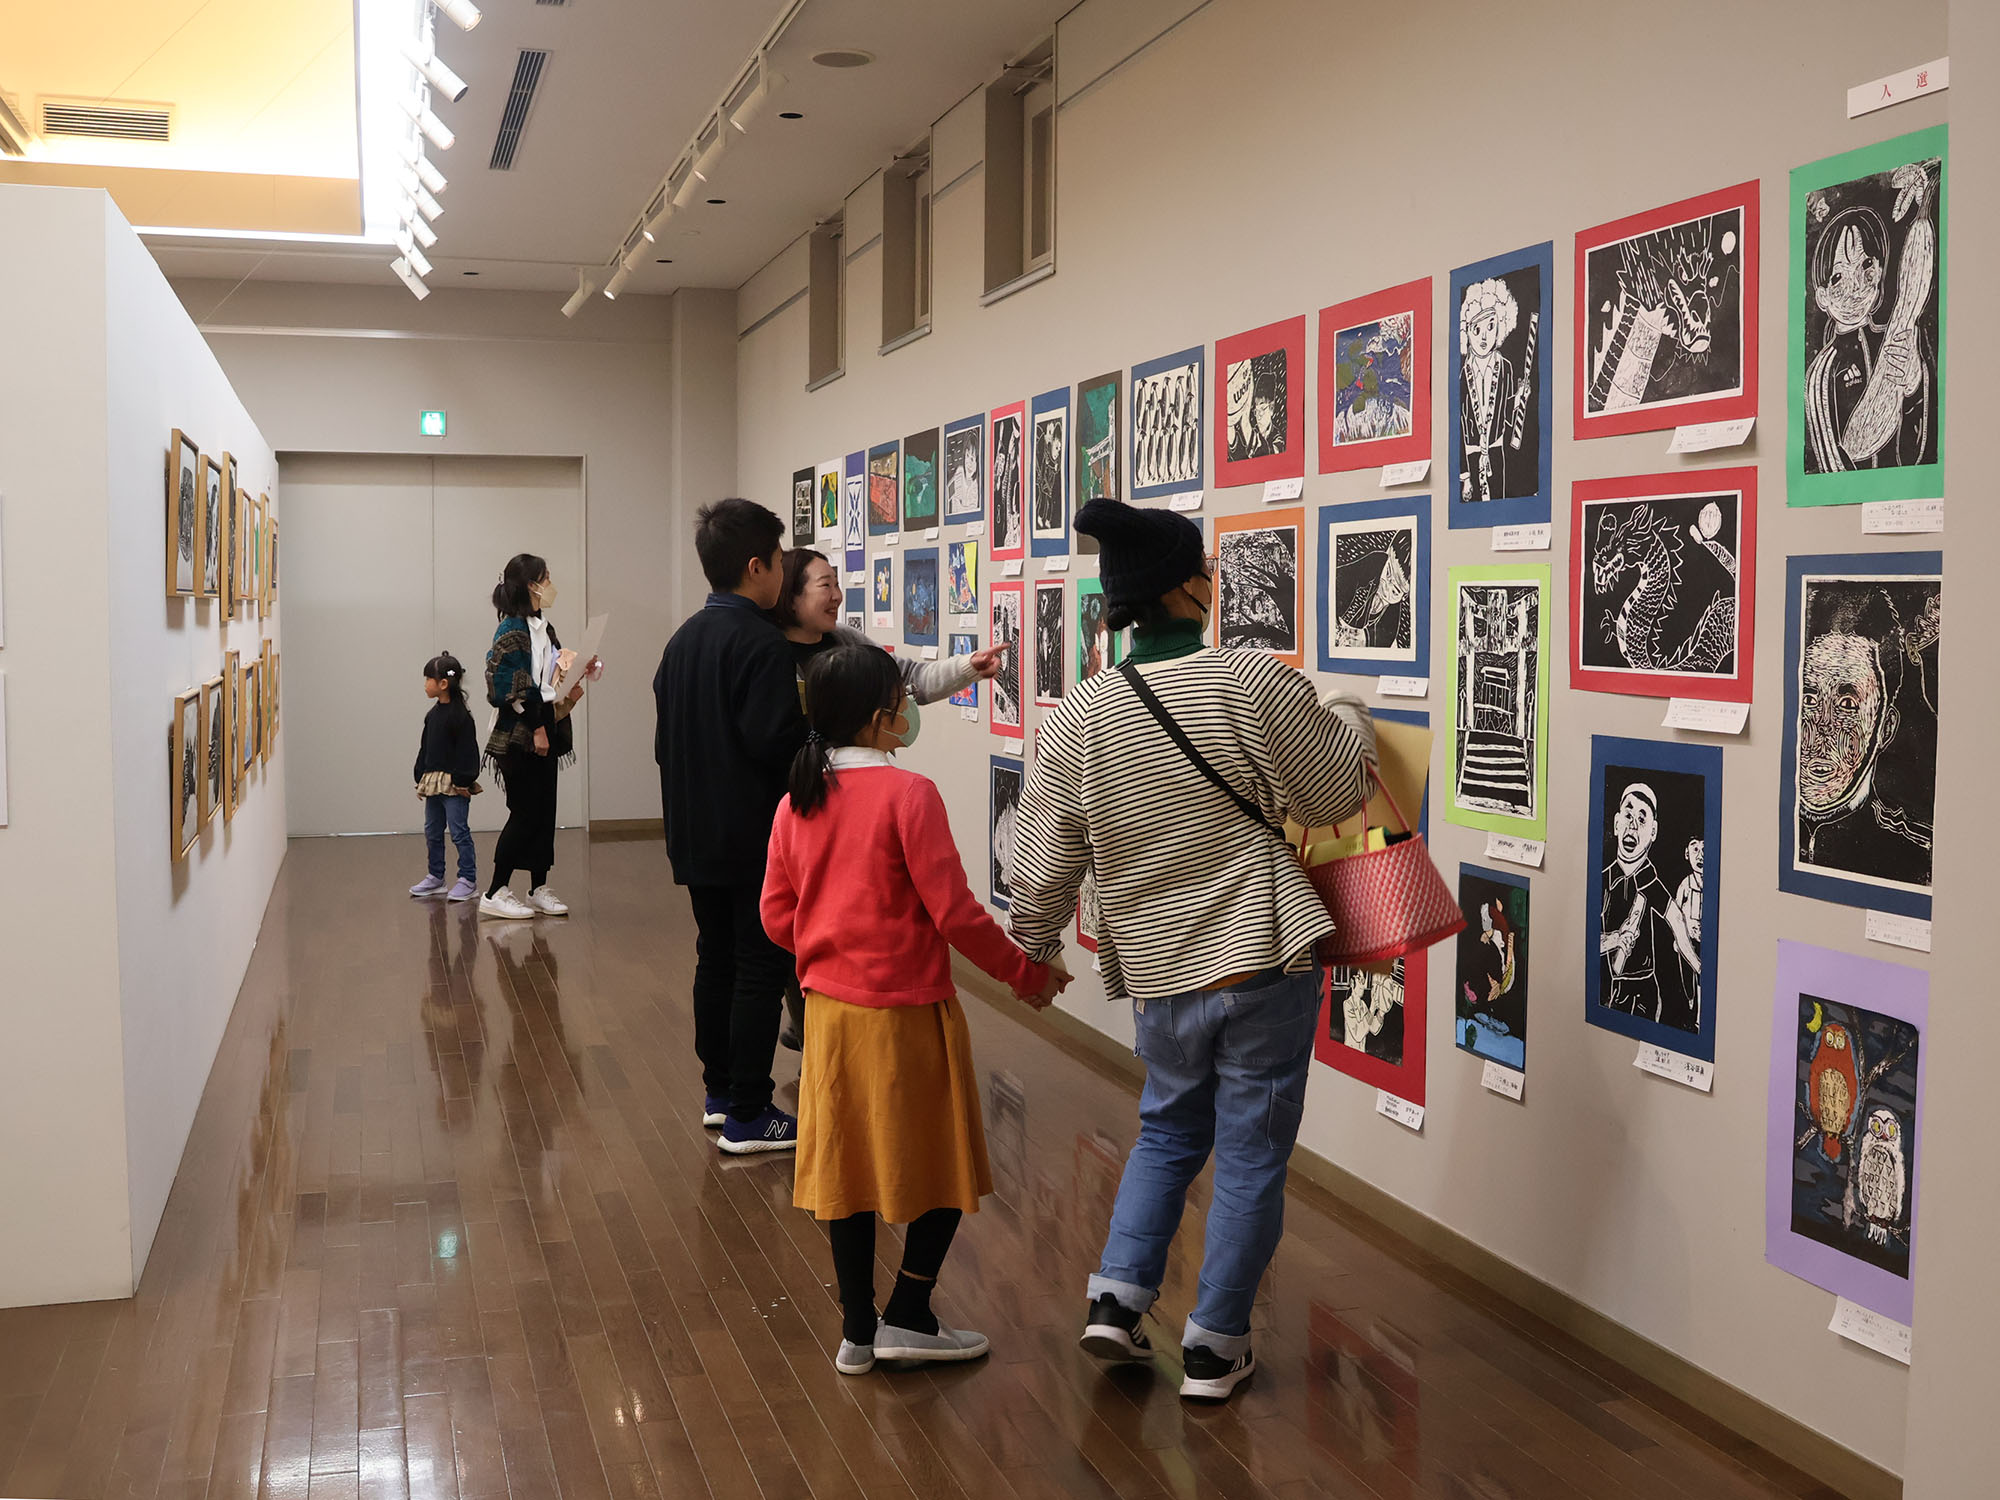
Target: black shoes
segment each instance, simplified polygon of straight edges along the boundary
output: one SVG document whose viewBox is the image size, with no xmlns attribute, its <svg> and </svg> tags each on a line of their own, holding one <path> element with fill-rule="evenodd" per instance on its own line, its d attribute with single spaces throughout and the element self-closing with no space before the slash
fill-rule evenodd
<svg viewBox="0 0 2000 1500">
<path fill-rule="evenodd" d="M 1106 1361 L 1132 1361 L 1152 1358 L 1153 1349 L 1140 1325 L 1143 1315 L 1126 1308 L 1107 1292 L 1091 1303 L 1087 1312 L 1086 1326 L 1079 1342 L 1084 1351 Z"/>
<path fill-rule="evenodd" d="M 1179 1394 L 1183 1399 L 1216 1402 L 1226 1401 L 1237 1386 L 1253 1374 L 1255 1367 L 1254 1355 L 1247 1347 L 1239 1357 L 1230 1360 L 1201 1345 L 1183 1346 L 1184 1375 Z"/>
</svg>

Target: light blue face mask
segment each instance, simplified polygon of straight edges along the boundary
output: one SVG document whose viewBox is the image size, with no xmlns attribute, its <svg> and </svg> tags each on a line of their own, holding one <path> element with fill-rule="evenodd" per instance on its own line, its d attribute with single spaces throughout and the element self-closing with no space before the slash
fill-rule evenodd
<svg viewBox="0 0 2000 1500">
<path fill-rule="evenodd" d="M 918 737 L 921 726 L 920 706 L 913 697 L 906 697 L 902 706 L 902 712 L 905 722 L 905 727 L 898 736 L 902 747 L 908 748 L 914 744 Z"/>
</svg>

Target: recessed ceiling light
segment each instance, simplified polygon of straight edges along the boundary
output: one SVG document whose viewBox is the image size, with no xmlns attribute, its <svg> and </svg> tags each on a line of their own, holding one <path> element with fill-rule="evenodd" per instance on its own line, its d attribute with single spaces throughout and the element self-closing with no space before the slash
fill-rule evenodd
<svg viewBox="0 0 2000 1500">
<path fill-rule="evenodd" d="M 804 118 L 803 113 L 798 111 L 780 111 L 778 118 L 786 120 L 796 120 Z"/>
<path fill-rule="evenodd" d="M 476 270 L 466 270 L 462 271 L 462 276 L 475 277 L 481 274 Z"/>
<path fill-rule="evenodd" d="M 718 198 L 710 198 L 706 200 L 707 204 L 720 206 L 726 204 L 727 199 L 716 197 Z"/>
<path fill-rule="evenodd" d="M 866 66 L 875 60 L 874 54 L 860 49 L 831 49 L 814 54 L 811 60 L 818 65 L 830 68 L 856 68 Z"/>
<path fill-rule="evenodd" d="M 656 261 L 657 264 L 666 265 L 674 263 L 671 258 L 663 258 Z"/>
</svg>

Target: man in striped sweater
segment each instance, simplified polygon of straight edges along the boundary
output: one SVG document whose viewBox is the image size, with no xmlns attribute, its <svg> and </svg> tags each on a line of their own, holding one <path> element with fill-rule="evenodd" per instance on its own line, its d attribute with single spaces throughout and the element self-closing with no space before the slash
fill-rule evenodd
<svg viewBox="0 0 2000 1500">
<path fill-rule="evenodd" d="M 1222 1401 L 1255 1369 L 1248 1328 L 1256 1290 L 1282 1233 L 1284 1183 L 1301 1116 L 1320 995 L 1311 947 L 1334 926 L 1282 834 L 1285 817 L 1316 827 L 1353 817 L 1364 805 L 1375 755 L 1373 722 L 1359 699 L 1339 695 L 1323 706 L 1309 678 L 1263 653 L 1213 650 L 1202 643 L 1215 585 L 1199 527 L 1180 514 L 1095 499 L 1077 513 L 1076 530 L 1097 539 L 1110 628 L 1137 627 L 1130 662 L 1076 686 L 1041 724 L 1036 760 L 1017 811 L 1010 932 L 1032 960 L 1047 962 L 1061 951 L 1083 877 L 1094 871 L 1099 903 L 1099 958 L 1109 996 L 1133 1003 L 1137 1053 L 1147 1065 L 1139 1136 L 1127 1160 L 1099 1270 L 1089 1281 L 1085 1349 L 1109 1360 L 1151 1357 L 1140 1319 L 1157 1297 L 1188 1187 L 1212 1153 L 1217 1161 L 1197 1303 L 1183 1333 L 1183 1397 Z"/>
</svg>

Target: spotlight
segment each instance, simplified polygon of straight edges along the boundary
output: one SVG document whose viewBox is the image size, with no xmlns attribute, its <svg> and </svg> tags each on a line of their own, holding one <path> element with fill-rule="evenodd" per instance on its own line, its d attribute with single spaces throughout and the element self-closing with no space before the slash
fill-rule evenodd
<svg viewBox="0 0 2000 1500">
<path fill-rule="evenodd" d="M 567 318 L 573 318 L 576 313 L 585 303 L 595 288 L 595 284 L 583 270 L 579 269 L 577 288 L 562 306 L 562 314 Z"/>
<path fill-rule="evenodd" d="M 603 287 L 603 295 L 609 300 L 615 300 L 630 279 L 632 271 L 622 262 Z"/>
<path fill-rule="evenodd" d="M 399 101 L 401 108 L 416 124 L 430 142 L 442 151 L 451 149 L 455 141 L 454 134 L 430 109 L 426 103 L 412 96 L 405 95 Z"/>
<path fill-rule="evenodd" d="M 672 207 L 677 209 L 686 207 L 694 199 L 701 187 L 703 179 L 691 166 L 683 181 L 670 200 Z"/>
<path fill-rule="evenodd" d="M 436 245 L 437 236 L 420 214 L 413 203 L 405 199 L 401 210 L 403 218 L 410 232 L 417 242 L 427 249 Z"/>
<path fill-rule="evenodd" d="M 442 207 L 417 179 L 414 173 L 405 171 L 399 174 L 398 183 L 426 218 L 434 222 L 441 216 Z"/>
<path fill-rule="evenodd" d="M 467 92 L 468 85 L 432 52 L 406 40 L 401 47 L 403 54 L 418 70 L 435 90 L 449 102 L 458 103 Z"/>
<path fill-rule="evenodd" d="M 695 160 L 694 173 L 706 179 L 712 175 L 725 149 L 727 139 L 718 116 L 714 138 Z"/>
<path fill-rule="evenodd" d="M 479 9 L 469 0 L 434 0 L 435 8 L 455 23 L 460 29 L 469 31 L 477 26 L 482 18 Z"/>
<path fill-rule="evenodd" d="M 642 237 L 636 239 L 621 261 L 621 269 L 628 272 L 637 271 L 650 257 L 650 248 L 646 239 Z"/>
<path fill-rule="evenodd" d="M 646 242 L 655 242 L 675 213 L 671 199 L 663 189 L 648 210 L 647 215 L 642 221 L 641 232 Z"/>
<path fill-rule="evenodd" d="M 446 190 L 447 180 L 425 156 L 422 148 L 416 141 L 405 138 L 398 145 L 404 159 L 429 191 L 439 195 Z"/>
<path fill-rule="evenodd" d="M 764 53 L 759 53 L 757 61 L 757 81 L 755 86 L 741 102 L 729 119 L 736 131 L 746 132 L 767 104 L 770 93 L 787 82 L 784 76 L 770 67 Z"/>
<path fill-rule="evenodd" d="M 414 243 L 411 235 L 406 231 L 400 231 L 397 237 L 397 243 L 408 266 L 421 278 L 432 274 L 433 266 Z"/>
<path fill-rule="evenodd" d="M 398 258 L 390 264 L 392 270 L 417 300 L 424 300 L 430 293 L 430 289 L 413 271 L 405 260 Z"/>
</svg>

